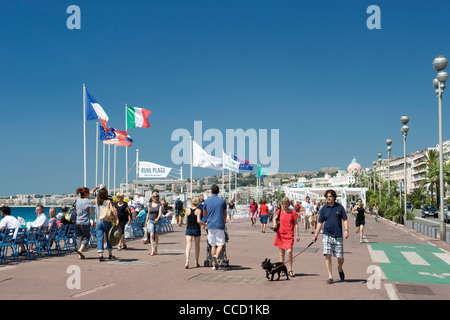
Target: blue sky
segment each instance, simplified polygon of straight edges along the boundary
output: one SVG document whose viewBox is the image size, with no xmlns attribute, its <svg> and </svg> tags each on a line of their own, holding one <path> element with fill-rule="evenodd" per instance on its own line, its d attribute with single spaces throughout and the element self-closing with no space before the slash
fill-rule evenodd
<svg viewBox="0 0 450 320">
<path fill-rule="evenodd" d="M 152 110 L 149 129 L 129 129 L 129 135 L 135 140 L 129 151 L 129 168 L 134 163 L 136 148 L 140 149 L 140 159 L 178 168 L 171 162 L 171 151 L 177 143 L 170 140 L 172 132 L 181 127 L 193 133 L 194 121 L 202 121 L 204 130 L 217 129 L 225 133 L 225 129 L 278 129 L 280 135 L 279 172 L 295 172 L 331 166 L 346 168 L 354 156 L 363 167 L 370 166 L 379 151 L 386 157 L 386 138 L 392 138 L 392 156 L 403 156 L 400 116 L 405 113 L 410 117 L 407 153 L 438 144 L 438 109 L 432 81 L 436 74 L 431 64 L 436 55 L 443 54 L 450 58 L 450 44 L 444 36 L 450 33 L 448 19 L 450 8 L 448 1 L 319 1 L 293 0 L 139 1 L 36 1 L 2 0 L 0 7 L 0 92 L 3 113 L 1 130 L 4 138 L 0 148 L 0 195 L 36 193 L 45 194 L 73 192 L 83 184 L 83 144 L 82 87 L 83 83 L 109 116 L 109 125 L 119 130 L 125 130 L 125 104 Z M 88 188 L 95 185 L 95 121 L 87 122 Z M 369 30 L 366 25 L 368 5 L 377 4 L 381 10 L 381 30 Z M 68 7 L 74 4 L 81 8 L 81 30 L 69 30 L 66 25 Z M 125 150 L 119 147 L 117 157 L 117 184 L 125 177 Z M 449 139 L 447 104 L 444 92 L 444 139 Z M 194 168 L 194 177 L 220 173 L 213 170 Z M 190 167 L 184 165 L 186 178 Z M 136 177 L 132 169 L 130 179 Z"/>
</svg>

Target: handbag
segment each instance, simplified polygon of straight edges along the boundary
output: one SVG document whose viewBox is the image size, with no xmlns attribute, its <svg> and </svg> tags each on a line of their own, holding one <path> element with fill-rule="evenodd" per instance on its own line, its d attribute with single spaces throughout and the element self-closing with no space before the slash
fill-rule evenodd
<svg viewBox="0 0 450 320">
<path fill-rule="evenodd" d="M 71 224 L 75 223 L 76 219 L 77 212 L 76 209 L 76 203 L 77 201 L 75 200 L 70 209 L 65 215 L 64 217 L 67 222 Z"/>
<path fill-rule="evenodd" d="M 148 242 L 148 227 L 143 227 L 143 230 L 144 236 L 142 240 L 143 240 L 143 244 L 148 244 L 149 240 Z"/>
<path fill-rule="evenodd" d="M 277 232 L 280 226 L 280 221 L 281 209 L 277 210 L 277 212 L 276 225 L 270 228 L 275 232 Z"/>
<path fill-rule="evenodd" d="M 116 221 L 116 218 L 113 213 L 109 206 L 102 205 L 101 207 L 100 205 L 100 213 L 99 218 L 100 220 L 112 222 Z"/>
</svg>

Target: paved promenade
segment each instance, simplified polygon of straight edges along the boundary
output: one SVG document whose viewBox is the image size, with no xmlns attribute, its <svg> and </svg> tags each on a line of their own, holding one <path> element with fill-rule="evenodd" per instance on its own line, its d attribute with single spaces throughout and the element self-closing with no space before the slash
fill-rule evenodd
<svg viewBox="0 0 450 320">
<path fill-rule="evenodd" d="M 322 237 L 294 260 L 293 267 L 296 276 L 288 281 L 283 278 L 278 281 L 268 281 L 260 265 L 265 258 L 269 258 L 274 262 L 279 260 L 278 248 L 273 246 L 274 234 L 270 229 L 262 234 L 258 225 L 252 228 L 248 218 L 241 218 L 227 225 L 230 238 L 226 249 L 231 266 L 217 270 L 202 266 L 206 256 L 206 237 L 202 236 L 200 260 L 201 267 L 193 268 L 194 252 L 191 253 L 191 269 L 185 269 L 185 227 L 174 226 L 174 231 L 161 235 L 158 255 L 149 256 L 149 245 L 144 245 L 141 240 L 128 241 L 128 249 L 121 251 L 113 250 L 117 260 L 99 263 L 95 247 L 85 252 L 86 260 L 79 260 L 76 253 L 0 265 L 0 298 L 4 300 L 24 299 L 41 300 L 82 300 L 111 299 L 138 300 L 254 300 L 262 301 L 279 300 L 399 300 L 421 299 L 450 300 L 450 247 L 439 241 L 385 221 L 376 222 L 370 215 L 366 220 L 366 234 L 363 245 L 359 243 L 359 235 L 355 234 L 354 218 L 349 216 L 350 238 L 344 241 L 345 259 L 344 268 L 346 279 L 341 281 L 337 273 L 337 262 L 333 257 L 334 284 L 326 284 L 327 274 L 322 251 Z M 294 244 L 294 255 L 311 243 L 312 233 L 300 227 L 300 242 Z M 425 254 L 417 253 L 429 262 L 420 261 L 414 252 L 415 248 L 426 250 L 438 261 L 430 262 Z M 401 260 L 394 251 L 402 252 L 405 259 Z M 437 263 L 436 269 L 427 268 Z M 410 278 L 404 276 L 411 272 Z M 81 287 L 73 288 L 77 283 Z M 410 269 L 406 263 L 413 265 Z"/>
</svg>

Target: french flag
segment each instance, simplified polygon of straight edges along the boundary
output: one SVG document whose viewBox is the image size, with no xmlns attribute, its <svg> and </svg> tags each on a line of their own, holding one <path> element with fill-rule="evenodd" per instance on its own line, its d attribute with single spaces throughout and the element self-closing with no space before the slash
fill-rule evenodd
<svg viewBox="0 0 450 320">
<path fill-rule="evenodd" d="M 99 103 L 91 96 L 87 90 L 86 91 L 86 120 L 100 120 L 100 121 L 105 129 L 109 132 L 109 128 L 107 127 L 107 123 L 109 119 L 107 115 Z"/>
</svg>

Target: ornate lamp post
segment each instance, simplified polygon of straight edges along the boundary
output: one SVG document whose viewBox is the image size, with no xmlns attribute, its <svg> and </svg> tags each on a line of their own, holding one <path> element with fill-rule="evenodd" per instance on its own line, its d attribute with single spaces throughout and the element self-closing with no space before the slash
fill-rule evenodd
<svg viewBox="0 0 450 320">
<path fill-rule="evenodd" d="M 406 205 L 407 199 L 406 194 L 407 196 L 407 183 L 406 162 L 406 139 L 407 133 L 409 130 L 409 126 L 407 126 L 408 121 L 409 123 L 409 118 L 407 115 L 403 115 L 400 119 L 403 125 L 401 129 L 402 137 L 403 135 L 404 149 L 404 223 L 406 226 L 407 216 L 407 210 Z"/>
<path fill-rule="evenodd" d="M 442 55 L 439 55 L 434 59 L 432 64 L 434 69 L 438 72 L 436 78 L 433 80 L 433 84 L 436 89 L 436 93 L 438 98 L 439 110 L 439 149 L 440 157 L 439 155 L 440 175 L 440 239 L 445 242 L 446 239 L 446 226 L 444 218 L 444 189 L 443 166 L 443 136 L 442 113 L 442 95 L 445 88 L 445 82 L 448 80 L 449 76 L 445 69 L 447 67 L 448 63 L 447 59 Z"/>
<path fill-rule="evenodd" d="M 390 190 L 390 157 L 392 146 L 391 148 L 392 141 L 389 137 L 387 140 L 386 138 L 386 143 L 388 147 L 387 146 L 388 162 L 388 193 L 390 196 L 391 191 Z"/>
<path fill-rule="evenodd" d="M 380 182 L 379 189 L 379 202 L 381 202 L 381 165 L 382 159 L 381 161 L 382 153 L 380 152 L 376 155 L 378 156 L 379 172 L 379 184 Z"/>
</svg>

